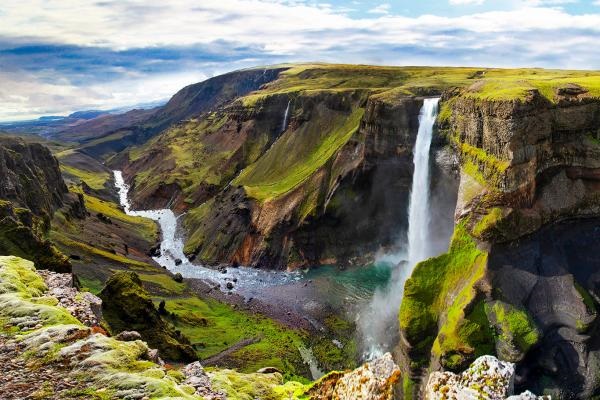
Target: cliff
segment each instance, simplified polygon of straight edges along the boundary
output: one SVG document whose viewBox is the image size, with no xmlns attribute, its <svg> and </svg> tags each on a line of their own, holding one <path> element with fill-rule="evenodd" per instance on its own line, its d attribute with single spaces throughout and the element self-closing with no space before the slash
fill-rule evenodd
<svg viewBox="0 0 600 400">
<path fill-rule="evenodd" d="M 0 255 L 17 255 L 31 259 L 44 268 L 59 271 L 70 271 L 71 266 L 66 256 L 60 253 L 46 237 L 50 228 L 50 221 L 55 211 L 60 208 L 68 218 L 82 218 L 86 212 L 80 197 L 69 193 L 61 175 L 57 161 L 46 147 L 36 143 L 28 144 L 20 140 L 1 138 L 0 143 Z"/>
<path fill-rule="evenodd" d="M 481 85 L 445 93 L 439 119 L 440 133 L 451 145 L 459 160 L 461 175 L 455 232 L 448 253 L 419 264 L 405 286 L 405 294 L 400 313 L 401 342 L 399 352 L 413 381 L 407 381 L 408 391 L 428 371 L 443 368 L 455 370 L 463 368 L 478 355 L 494 353 L 505 360 L 517 363 L 515 384 L 551 394 L 558 398 L 587 398 L 600 392 L 593 370 L 598 366 L 596 319 L 597 296 L 594 275 L 600 260 L 590 246 L 598 240 L 597 228 L 600 214 L 599 179 L 600 146 L 598 140 L 600 100 L 583 86 L 559 82 L 548 92 L 530 88 L 514 98 L 482 97 Z"/>
<path fill-rule="evenodd" d="M 187 232 L 186 253 L 207 264 L 231 263 L 270 268 L 289 269 L 326 263 L 352 264 L 371 261 L 377 252 L 397 244 L 406 226 L 406 214 L 412 170 L 412 148 L 415 140 L 422 97 L 417 94 L 438 93 L 448 85 L 445 75 L 423 87 L 414 88 L 415 80 L 394 68 L 307 65 L 291 67 L 261 89 L 172 127 L 142 147 L 128 152 L 129 162 L 124 169 L 125 175 L 133 184 L 133 203 L 138 208 L 172 207 L 181 212 L 186 211 L 183 224 Z M 430 68 L 410 72 L 421 78 L 441 73 Z M 451 72 L 465 78 L 471 71 L 458 69 Z M 440 188 L 447 183 L 438 179 Z"/>
</svg>

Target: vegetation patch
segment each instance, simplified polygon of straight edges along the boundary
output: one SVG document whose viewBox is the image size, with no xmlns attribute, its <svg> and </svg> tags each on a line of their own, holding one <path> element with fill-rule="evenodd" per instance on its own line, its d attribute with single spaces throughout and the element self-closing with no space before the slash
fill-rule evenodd
<svg viewBox="0 0 600 400">
<path fill-rule="evenodd" d="M 342 113 L 325 113 L 319 120 L 312 120 L 302 126 L 296 131 L 284 133 L 263 156 L 255 163 L 249 166 L 234 180 L 234 184 L 243 185 L 248 195 L 261 201 L 266 201 L 277 197 L 288 192 L 303 182 L 329 160 L 350 138 L 357 130 L 365 109 L 357 108 L 348 116 Z"/>
<path fill-rule="evenodd" d="M 498 331 L 499 339 L 508 342 L 517 347 L 520 353 L 524 354 L 534 345 L 540 340 L 540 334 L 534 322 L 527 312 L 510 304 L 499 301 L 495 301 L 490 305 L 486 305 L 486 312 L 489 318 L 494 324 Z"/>
<path fill-rule="evenodd" d="M 165 308 L 168 314 L 167 319 L 190 340 L 199 358 L 204 359 L 211 358 L 245 340 L 252 339 L 260 339 L 255 342 L 239 348 L 227 356 L 227 365 L 232 364 L 244 372 L 253 372 L 263 367 L 271 366 L 279 369 L 284 372 L 286 379 L 299 377 L 304 375 L 304 366 L 297 347 L 303 346 L 306 339 L 306 333 L 287 328 L 270 319 L 242 311 L 235 310 L 229 305 L 210 299 L 201 299 L 196 297 L 166 299 Z M 156 304 L 162 300 L 154 298 Z"/>
<path fill-rule="evenodd" d="M 61 172 L 69 178 L 79 181 L 83 181 L 91 188 L 95 190 L 100 190 L 104 189 L 107 182 L 110 178 L 110 174 L 106 172 L 94 172 L 88 171 L 64 164 L 61 163 L 60 166 Z"/>
<path fill-rule="evenodd" d="M 465 363 L 475 355 L 479 346 L 488 342 L 486 337 L 479 336 L 477 329 L 482 326 L 481 310 L 476 307 L 469 312 L 469 307 L 475 303 L 477 292 L 475 285 L 485 274 L 487 254 L 479 249 L 467 230 L 465 220 L 456 226 L 448 253 L 429 259 L 418 264 L 405 285 L 404 294 L 399 316 L 400 327 L 415 350 L 414 360 L 418 364 L 423 363 L 428 359 L 430 349 L 446 363 L 448 367 L 456 367 Z"/>
</svg>

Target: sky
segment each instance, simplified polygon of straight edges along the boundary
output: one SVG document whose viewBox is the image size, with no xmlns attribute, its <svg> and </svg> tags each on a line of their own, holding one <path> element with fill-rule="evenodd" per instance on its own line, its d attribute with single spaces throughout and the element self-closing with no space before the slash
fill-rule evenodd
<svg viewBox="0 0 600 400">
<path fill-rule="evenodd" d="M 165 0 L 161 1 L 115 0 L 1 0 L 0 5 L 0 121 L 30 119 L 45 115 L 64 115 L 77 110 L 116 108 L 167 99 L 182 87 L 228 71 L 252 66 L 292 62 L 318 61 L 386 65 L 426 65 L 600 69 L 600 0 L 441 0 L 385 1 L 363 0 Z"/>
</svg>

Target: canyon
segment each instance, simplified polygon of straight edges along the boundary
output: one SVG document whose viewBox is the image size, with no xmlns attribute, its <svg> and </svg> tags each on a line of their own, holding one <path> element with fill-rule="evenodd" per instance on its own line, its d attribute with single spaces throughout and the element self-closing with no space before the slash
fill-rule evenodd
<svg viewBox="0 0 600 400">
<path fill-rule="evenodd" d="M 322 64 L 295 64 L 239 70 L 184 88 L 162 107 L 128 115 L 103 115 L 51 133 L 41 144 L 6 138 L 0 141 L 1 254 L 33 260 L 37 268 L 73 274 L 77 288 L 105 294 L 108 335 L 116 335 L 134 321 L 116 312 L 131 301 L 109 291 L 114 285 L 143 299 L 145 312 L 167 332 L 159 342 L 149 328 L 135 321 L 140 337 L 173 360 L 216 360 L 215 367 L 235 368 L 247 374 L 272 366 L 281 374 L 266 398 L 285 398 L 282 393 L 300 398 L 350 398 L 361 390 L 340 372 L 327 373 L 312 389 L 303 387 L 315 363 L 321 370 L 364 371 L 359 365 L 369 361 L 381 366 L 387 383 L 382 393 L 363 398 L 436 398 L 444 386 L 456 398 L 480 386 L 459 387 L 455 373 L 478 374 L 474 365 L 512 373 L 499 394 L 479 393 L 476 398 L 504 398 L 528 390 L 560 399 L 591 398 L 600 394 L 598 379 L 597 269 L 600 263 L 595 247 L 600 239 L 600 96 L 595 72 L 418 67 L 380 67 Z M 376 282 L 364 293 L 352 298 L 367 278 Z M 221 372 L 208 372 L 213 380 Z"/>
</svg>

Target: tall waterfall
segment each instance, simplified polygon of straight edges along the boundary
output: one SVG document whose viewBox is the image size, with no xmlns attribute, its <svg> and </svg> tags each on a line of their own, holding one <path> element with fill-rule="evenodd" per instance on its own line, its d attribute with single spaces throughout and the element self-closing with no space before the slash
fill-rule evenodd
<svg viewBox="0 0 600 400">
<path fill-rule="evenodd" d="M 281 131 L 283 133 L 287 128 L 288 123 L 289 115 L 291 100 L 289 100 L 287 104 L 286 111 L 285 109 L 283 120 Z"/>
<path fill-rule="evenodd" d="M 430 173 L 429 160 L 430 146 L 432 138 L 432 133 L 437 114 L 439 98 L 425 99 L 420 112 L 419 121 L 419 128 L 413 154 L 414 169 L 410 196 L 409 211 L 408 246 L 408 263 L 411 271 L 417 263 L 431 256 L 429 249 L 429 243 L 430 239 L 429 230 L 430 217 L 429 200 Z"/>
<path fill-rule="evenodd" d="M 430 240 L 429 227 L 430 222 L 429 213 L 430 192 L 429 188 L 430 182 L 429 153 L 433 129 L 437 115 L 439 98 L 425 99 L 419 115 L 419 128 L 413 154 L 414 168 L 409 206 L 408 248 L 403 254 L 389 255 L 385 259 L 392 260 L 397 263 L 398 259 L 402 260 L 393 271 L 391 280 L 387 287 L 376 291 L 371 301 L 359 313 L 357 324 L 363 344 L 364 357 L 370 359 L 381 356 L 385 351 L 389 351 L 398 332 L 397 323 L 397 316 L 403 295 L 404 285 L 418 262 L 434 255 L 434 250 L 429 245 Z"/>
</svg>

